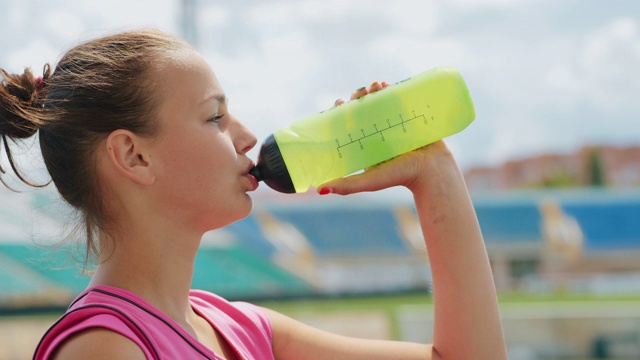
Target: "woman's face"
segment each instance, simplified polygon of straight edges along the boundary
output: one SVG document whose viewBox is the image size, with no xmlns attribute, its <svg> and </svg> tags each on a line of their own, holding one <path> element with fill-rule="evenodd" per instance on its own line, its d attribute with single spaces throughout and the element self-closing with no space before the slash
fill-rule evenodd
<svg viewBox="0 0 640 360">
<path fill-rule="evenodd" d="M 158 166 L 155 183 L 158 197 L 172 219 L 195 223 L 199 230 L 206 231 L 223 226 L 245 217 L 250 213 L 252 202 L 247 192 L 256 190 L 258 184 L 255 178 L 247 173 L 254 164 L 245 154 L 256 145 L 256 137 L 229 113 L 225 94 L 210 67 L 198 53 L 190 49 L 184 49 L 155 75 L 160 98 L 159 114 L 160 132 L 154 144 L 153 163 Z"/>
</svg>

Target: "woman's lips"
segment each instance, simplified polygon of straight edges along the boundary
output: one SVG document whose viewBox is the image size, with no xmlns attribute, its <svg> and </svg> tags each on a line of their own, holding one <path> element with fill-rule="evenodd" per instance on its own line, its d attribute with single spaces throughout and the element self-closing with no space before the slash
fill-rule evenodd
<svg viewBox="0 0 640 360">
<path fill-rule="evenodd" d="M 248 178 L 251 184 L 251 186 L 250 191 L 254 191 L 258 188 L 259 184 L 258 180 L 252 174 L 248 173 L 247 172 L 244 176 Z"/>
<path fill-rule="evenodd" d="M 250 173 L 251 169 L 253 169 L 255 165 L 252 160 L 249 165 L 245 170 L 244 176 L 248 179 L 251 185 L 249 191 L 254 191 L 258 188 L 259 184 L 259 183 L 255 176 Z"/>
</svg>

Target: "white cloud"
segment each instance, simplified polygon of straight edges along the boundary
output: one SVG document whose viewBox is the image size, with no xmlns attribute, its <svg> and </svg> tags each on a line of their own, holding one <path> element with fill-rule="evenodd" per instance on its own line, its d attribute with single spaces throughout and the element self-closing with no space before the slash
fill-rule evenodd
<svg viewBox="0 0 640 360">
<path fill-rule="evenodd" d="M 640 63 L 640 37 L 637 21 L 630 18 L 615 19 L 603 26 L 592 31 L 584 36 L 581 40 L 579 49 L 568 62 L 560 63 L 551 69 L 547 77 L 549 85 L 553 88 L 567 93 L 575 101 L 587 101 L 604 111 L 619 111 L 626 108 L 639 109 L 636 100 L 637 96 L 640 92 L 640 76 L 637 68 Z"/>
<path fill-rule="evenodd" d="M 439 24 L 440 19 L 439 8 L 435 2 L 419 0 L 406 1 L 400 6 L 396 3 L 386 1 L 378 3 L 375 7 L 381 13 L 391 18 L 391 22 L 396 25 L 399 31 L 405 34 L 412 35 L 425 35 L 433 33 Z"/>
<path fill-rule="evenodd" d="M 68 42 L 75 41 L 85 29 L 85 26 L 79 18 L 74 14 L 70 12 L 54 11 L 47 15 L 48 28 L 54 35 Z"/>
<path fill-rule="evenodd" d="M 354 1 L 330 0 L 311 0 L 309 1 L 281 1 L 266 3 L 261 3 L 250 8 L 246 20 L 246 24 L 261 26 L 266 25 L 288 27 L 295 24 L 300 25 L 309 24 L 309 22 L 322 23 L 330 23 L 346 19 L 352 16 L 356 11 L 369 12 L 377 7 L 369 1 L 362 0 Z"/>
<path fill-rule="evenodd" d="M 281 2 L 275 2 L 277 3 L 264 4 L 257 6 L 249 10 L 248 16 L 245 17 L 247 25 L 252 24 L 257 26 L 272 25 L 289 25 L 296 20 L 294 10 L 288 4 Z"/>
<path fill-rule="evenodd" d="M 272 2 L 248 1 L 209 4 L 201 1 L 197 19 L 200 29 L 200 50 L 209 60 L 231 99 L 231 110 L 262 138 L 277 128 L 331 105 L 337 97 L 347 97 L 354 88 L 374 80 L 396 81 L 436 66 L 451 65 L 460 68 L 472 92 L 478 113 L 477 125 L 451 139 L 462 163 L 505 158 L 515 153 L 538 152 L 588 141 L 596 135 L 616 142 L 622 130 L 608 129 L 595 120 L 599 117 L 627 126 L 627 136 L 640 136 L 624 119 L 635 119 L 640 106 L 634 95 L 640 92 L 640 80 L 636 68 L 640 61 L 639 19 L 629 15 L 635 10 L 631 2 L 607 13 L 599 10 L 609 5 L 593 2 L 572 9 L 576 16 L 566 19 L 566 10 L 577 4 L 571 1 L 540 6 L 528 1 L 413 1 L 391 2 L 379 0 L 342 1 L 338 0 L 280 1 Z M 54 6 L 42 5 L 40 28 L 29 25 L 28 6 L 6 1 L 6 13 L 0 15 L 0 28 L 8 34 L 19 28 L 29 41 L 10 38 L 0 41 L 7 50 L 2 65 L 20 70 L 27 64 L 38 70 L 41 65 L 54 60 L 75 38 L 124 27 L 154 26 L 173 33 L 178 33 L 179 1 L 117 1 L 106 2 L 69 1 Z M 565 134 L 565 138 L 557 138 L 556 133 Z"/>
<path fill-rule="evenodd" d="M 51 43 L 43 38 L 38 38 L 24 45 L 24 47 L 15 49 L 7 55 L 5 68 L 13 72 L 20 73 L 26 67 L 30 67 L 36 76 L 40 74 L 45 63 L 50 63 L 58 57 L 59 53 L 58 49 L 51 45 Z"/>
<path fill-rule="evenodd" d="M 494 6 L 497 5 L 513 4 L 518 2 L 518 0 L 454 0 L 453 2 L 461 4 L 468 6 L 470 5 L 472 6 L 476 6 L 480 7 L 490 5 Z M 524 1 L 520 0 L 520 3 Z"/>
<path fill-rule="evenodd" d="M 231 15 L 227 8 L 217 5 L 214 5 L 203 8 L 197 15 L 198 23 L 202 29 L 218 28 L 225 27 L 229 26 L 231 22 Z"/>
<path fill-rule="evenodd" d="M 614 20 L 609 26 L 611 35 L 615 38 L 625 41 L 632 41 L 637 40 L 638 32 L 638 25 L 636 19 L 627 17 Z"/>
<path fill-rule="evenodd" d="M 134 1 L 122 0 L 112 0 L 108 1 L 81 1 L 77 4 L 76 11 L 80 13 L 84 13 L 90 16 L 90 19 L 98 20 L 100 22 L 91 24 L 91 27 L 97 30 L 105 30 L 111 32 L 110 29 L 125 28 L 131 28 L 154 27 L 173 33 L 177 33 L 177 28 L 179 9 L 179 2 L 170 0 L 138 0 Z"/>
<path fill-rule="evenodd" d="M 407 72 L 406 76 L 411 76 L 437 66 L 455 66 L 465 64 L 468 55 L 466 50 L 461 42 L 454 39 L 445 39 L 417 37 L 406 36 L 404 33 L 394 33 L 371 40 L 369 47 L 369 52 L 372 58 L 377 58 L 386 59 L 405 68 Z"/>
<path fill-rule="evenodd" d="M 7 7 L 3 7 L 3 11 L 6 11 L 6 28 L 13 28 L 20 27 L 25 25 L 29 19 L 29 14 L 26 6 L 9 6 Z"/>
</svg>

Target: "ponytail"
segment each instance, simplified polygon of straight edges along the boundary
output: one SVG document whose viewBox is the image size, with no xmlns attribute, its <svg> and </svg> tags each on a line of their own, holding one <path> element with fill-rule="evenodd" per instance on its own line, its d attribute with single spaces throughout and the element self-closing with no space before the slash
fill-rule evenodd
<svg viewBox="0 0 640 360">
<path fill-rule="evenodd" d="M 10 167 L 19 179 L 26 184 L 35 187 L 42 187 L 46 185 L 38 185 L 28 181 L 18 169 L 9 144 L 9 139 L 15 142 L 19 139 L 25 139 L 34 135 L 37 131 L 47 120 L 42 100 L 46 89 L 46 80 L 51 74 L 49 65 L 44 65 L 44 77 L 34 77 L 30 69 L 26 68 L 22 74 L 11 74 L 0 68 L 0 119 L 0 153 L 4 150 L 8 159 Z M 13 190 L 2 177 L 7 172 L 0 164 L 0 181 L 9 189 Z"/>
</svg>

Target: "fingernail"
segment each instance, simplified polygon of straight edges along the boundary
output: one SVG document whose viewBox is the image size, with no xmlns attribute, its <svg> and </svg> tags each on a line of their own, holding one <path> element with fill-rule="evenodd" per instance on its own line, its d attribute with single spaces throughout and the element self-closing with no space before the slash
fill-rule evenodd
<svg viewBox="0 0 640 360">
<path fill-rule="evenodd" d="M 382 88 L 383 87 L 384 87 L 388 85 L 388 83 L 384 81 L 381 83 Z"/>
<path fill-rule="evenodd" d="M 339 98 L 335 100 L 334 103 L 335 104 L 336 104 L 341 101 L 343 100 L 340 98 Z"/>
<path fill-rule="evenodd" d="M 367 88 L 364 86 L 358 89 L 357 90 L 357 91 L 361 91 Z"/>
<path fill-rule="evenodd" d="M 321 188 L 319 191 L 319 195 L 326 195 L 331 193 L 331 189 L 329 188 Z"/>
<path fill-rule="evenodd" d="M 379 82 L 375 81 L 369 86 L 372 87 L 376 86 L 379 84 L 377 83 Z"/>
</svg>

